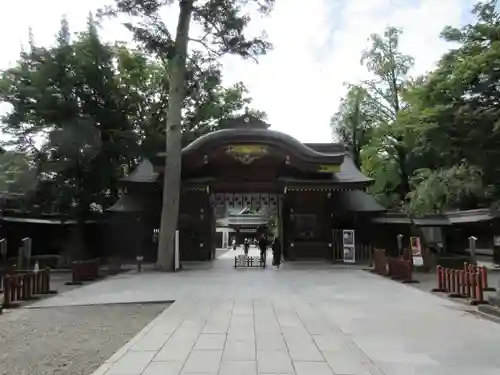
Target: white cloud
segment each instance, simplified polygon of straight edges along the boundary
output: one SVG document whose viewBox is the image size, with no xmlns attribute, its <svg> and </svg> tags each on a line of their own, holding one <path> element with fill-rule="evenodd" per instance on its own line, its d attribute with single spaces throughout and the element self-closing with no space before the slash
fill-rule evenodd
<svg viewBox="0 0 500 375">
<path fill-rule="evenodd" d="M 254 107 L 267 111 L 272 128 L 289 133 L 302 141 L 315 142 L 326 142 L 330 140 L 329 118 L 333 114 L 344 91 L 343 82 L 355 82 L 367 76 L 365 70 L 359 65 L 360 53 L 366 47 L 368 36 L 374 32 L 381 32 L 389 24 L 401 27 L 405 30 L 401 42 L 401 49 L 416 58 L 415 74 L 422 73 L 430 69 L 447 47 L 438 37 L 443 25 L 458 25 L 464 12 L 470 8 L 471 0 L 308 0 L 277 1 L 275 10 L 270 17 L 253 22 L 252 30 L 265 29 L 275 48 L 257 64 L 234 57 L 224 58 L 226 82 L 244 81 L 254 99 Z M 0 14 L 0 33 L 3 37 L 0 68 L 5 67 L 18 57 L 21 41 L 26 41 L 28 27 L 32 26 L 37 42 L 43 44 L 51 43 L 58 29 L 61 15 L 66 13 L 74 31 L 84 29 L 88 11 L 97 9 L 103 4 L 104 0 L 88 0 L 84 2 L 73 2 L 62 0 L 18 0 L 4 5 Z M 130 37 L 122 27 L 108 25 L 102 32 L 106 39 L 126 40 Z"/>
</svg>

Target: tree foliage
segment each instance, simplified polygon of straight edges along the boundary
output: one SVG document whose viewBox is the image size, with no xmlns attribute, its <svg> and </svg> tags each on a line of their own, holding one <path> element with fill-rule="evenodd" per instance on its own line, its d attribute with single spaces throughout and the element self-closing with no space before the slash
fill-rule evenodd
<svg viewBox="0 0 500 375">
<path fill-rule="evenodd" d="M 9 104 L 11 109 L 1 121 L 2 132 L 10 139 L 4 146 L 8 149 L 14 148 L 17 153 L 5 153 L 1 160 L 3 188 L 28 194 L 26 198 L 31 202 L 29 210 L 47 213 L 60 213 L 76 219 L 81 224 L 116 201 L 120 179 L 123 175 L 124 166 L 133 167 L 140 157 L 150 157 L 161 151 L 165 141 L 165 123 L 167 116 L 170 83 L 168 77 L 169 64 L 142 50 L 133 50 L 122 44 L 103 44 L 98 33 L 98 24 L 90 14 L 86 30 L 77 34 L 72 33 L 66 19 L 62 20 L 60 30 L 53 46 L 38 46 L 32 34 L 29 45 L 21 54 L 16 64 L 2 73 L 0 79 L 0 101 Z M 181 125 L 185 143 L 204 133 L 215 130 L 220 119 L 226 119 L 246 111 L 252 111 L 246 89 L 241 83 L 228 87 L 222 86 L 221 68 L 204 62 L 202 56 L 193 56 L 187 71 L 185 106 Z M 28 161 L 30 181 L 28 190 L 19 189 L 26 184 L 27 173 L 13 173 L 13 169 L 25 168 L 24 163 L 13 165 L 9 158 L 22 154 Z M 15 182 L 10 176 L 16 176 Z"/>
<path fill-rule="evenodd" d="M 345 98 L 341 101 L 338 112 L 333 115 L 330 121 L 330 125 L 335 136 L 346 145 L 351 152 L 356 166 L 361 167 L 361 151 L 370 141 L 373 127 L 376 122 L 375 114 L 367 92 L 362 86 L 351 85 Z"/>
<path fill-rule="evenodd" d="M 376 181 L 369 191 L 389 208 L 405 208 L 414 215 L 441 212 L 451 209 L 465 209 L 492 204 L 500 198 L 499 184 L 500 170 L 494 161 L 500 156 L 499 107 L 500 16 L 496 9 L 497 1 L 479 2 L 473 9 L 474 21 L 460 28 L 445 27 L 442 33 L 444 39 L 455 46 L 442 56 L 434 70 L 425 76 L 414 78 L 408 77 L 414 60 L 398 51 L 400 31 L 390 26 L 383 35 L 372 35 L 370 47 L 362 54 L 362 61 L 375 78 L 361 83 L 369 94 L 378 121 L 373 125 L 370 142 L 361 148 L 361 168 Z"/>
</svg>

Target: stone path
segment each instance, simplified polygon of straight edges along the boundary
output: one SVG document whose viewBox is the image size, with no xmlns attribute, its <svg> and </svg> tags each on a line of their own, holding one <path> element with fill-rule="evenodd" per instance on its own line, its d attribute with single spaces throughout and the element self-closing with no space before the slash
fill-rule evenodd
<svg viewBox="0 0 500 375">
<path fill-rule="evenodd" d="M 265 269 L 232 269 L 232 262 L 235 252 L 230 251 L 213 263 L 191 264 L 185 271 L 175 274 L 148 273 L 120 275 L 86 286 L 38 303 L 33 306 L 93 304 L 117 302 L 176 300 L 174 304 L 148 325 L 143 331 L 105 363 L 94 375 L 177 375 L 214 374 L 269 375 L 275 374 L 304 375 L 451 375 L 474 374 L 491 375 L 500 373 L 500 325 L 477 317 L 463 311 L 460 305 L 419 290 L 352 268 L 316 263 L 285 263 L 281 270 Z"/>
</svg>

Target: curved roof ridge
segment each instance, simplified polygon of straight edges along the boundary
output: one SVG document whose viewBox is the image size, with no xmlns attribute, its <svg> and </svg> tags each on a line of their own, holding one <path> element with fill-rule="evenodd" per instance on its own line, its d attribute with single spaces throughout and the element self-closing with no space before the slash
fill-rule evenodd
<svg viewBox="0 0 500 375">
<path fill-rule="evenodd" d="M 184 155 L 193 153 L 203 147 L 211 146 L 214 147 L 234 142 L 247 143 L 264 143 L 269 142 L 282 145 L 289 149 L 290 151 L 305 157 L 307 159 L 328 159 L 332 158 L 339 159 L 331 162 L 341 162 L 345 154 L 345 150 L 334 153 L 325 153 L 318 151 L 299 141 L 295 138 L 285 133 L 274 130 L 264 129 L 241 128 L 235 129 L 222 129 L 202 136 L 191 143 L 181 151 Z"/>
</svg>

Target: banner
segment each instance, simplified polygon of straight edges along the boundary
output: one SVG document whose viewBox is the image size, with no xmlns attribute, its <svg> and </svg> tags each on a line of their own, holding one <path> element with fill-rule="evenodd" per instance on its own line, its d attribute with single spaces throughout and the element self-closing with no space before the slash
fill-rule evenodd
<svg viewBox="0 0 500 375">
<path fill-rule="evenodd" d="M 423 265 L 423 259 L 421 249 L 421 244 L 420 237 L 410 237 L 410 243 L 411 253 L 413 260 L 413 264 L 418 266 L 419 265 Z"/>
<path fill-rule="evenodd" d="M 355 231 L 353 230 L 343 230 L 343 257 L 344 263 L 355 263 Z"/>
<path fill-rule="evenodd" d="M 410 245 L 413 258 L 414 257 L 422 256 L 421 255 L 421 247 L 420 238 L 418 237 L 410 237 Z"/>
</svg>

